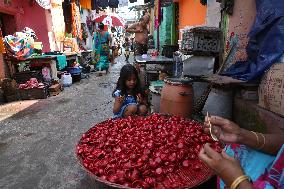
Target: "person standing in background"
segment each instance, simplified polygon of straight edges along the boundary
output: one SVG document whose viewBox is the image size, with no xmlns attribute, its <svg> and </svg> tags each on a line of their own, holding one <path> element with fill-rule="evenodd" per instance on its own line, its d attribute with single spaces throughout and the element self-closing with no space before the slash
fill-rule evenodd
<svg viewBox="0 0 284 189">
<path fill-rule="evenodd" d="M 134 55 L 140 55 L 147 54 L 148 48 L 148 43 L 147 45 L 148 39 L 148 29 L 147 27 L 150 20 L 150 16 L 147 14 L 145 14 L 138 22 L 126 28 L 126 32 L 133 33 L 135 34 L 134 53 Z"/>
<path fill-rule="evenodd" d="M 112 39 L 110 34 L 106 31 L 104 29 L 104 24 L 99 22 L 98 29 L 94 34 L 93 39 L 94 44 L 93 45 L 93 50 L 95 50 L 96 56 L 96 70 L 100 71 L 102 70 L 106 70 L 108 73 L 110 54 L 110 43 Z"/>
</svg>

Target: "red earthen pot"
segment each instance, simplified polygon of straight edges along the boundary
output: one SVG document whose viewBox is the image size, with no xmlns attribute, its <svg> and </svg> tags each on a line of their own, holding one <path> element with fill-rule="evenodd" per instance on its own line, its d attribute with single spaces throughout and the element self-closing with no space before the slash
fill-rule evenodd
<svg viewBox="0 0 284 189">
<path fill-rule="evenodd" d="M 163 113 L 172 115 L 176 115 L 184 117 L 190 117 L 192 113 L 193 99 L 193 94 L 192 80 L 187 78 L 167 78 L 163 81 L 165 81 L 165 85 L 162 90 L 161 96 L 160 107 L 160 113 Z"/>
</svg>

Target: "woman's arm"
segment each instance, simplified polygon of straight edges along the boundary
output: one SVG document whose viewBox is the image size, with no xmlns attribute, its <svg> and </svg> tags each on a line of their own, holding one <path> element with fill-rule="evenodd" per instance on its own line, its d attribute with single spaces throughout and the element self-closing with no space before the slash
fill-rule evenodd
<svg viewBox="0 0 284 189">
<path fill-rule="evenodd" d="M 239 143 L 246 145 L 252 148 L 261 150 L 261 151 L 272 155 L 276 155 L 284 143 L 284 133 L 270 134 L 266 134 L 254 133 L 244 129 L 242 129 L 241 128 L 240 133 L 238 140 Z"/>
<path fill-rule="evenodd" d="M 255 149 L 259 150 L 265 153 L 276 155 L 279 150 L 284 142 L 284 131 L 279 133 L 271 134 L 267 134 L 255 133 L 251 131 L 249 131 L 239 127 L 238 125 L 233 122 L 223 118 L 216 116 L 212 116 L 209 118 L 210 119 L 205 121 L 205 127 L 204 131 L 208 133 L 209 133 L 209 126 L 208 121 L 210 120 L 211 124 L 213 128 L 212 130 L 213 134 L 217 136 L 217 137 L 221 142 L 228 143 L 234 143 L 243 144 Z"/>
</svg>

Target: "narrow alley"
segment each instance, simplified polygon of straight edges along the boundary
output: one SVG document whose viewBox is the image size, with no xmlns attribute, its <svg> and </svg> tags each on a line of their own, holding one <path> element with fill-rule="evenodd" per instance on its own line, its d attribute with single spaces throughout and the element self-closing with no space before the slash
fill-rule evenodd
<svg viewBox="0 0 284 189">
<path fill-rule="evenodd" d="M 84 80 L 65 89 L 60 95 L 39 101 L 33 104 L 22 111 L 8 117 L 4 110 L 0 110 L 0 112 L 5 112 L 0 115 L 0 151 L 0 188 L 10 189 L 55 188 L 57 189 L 92 188 L 89 179 L 76 161 L 75 150 L 76 142 L 80 139 L 81 134 L 85 132 L 94 124 L 110 118 L 112 114 L 113 101 L 111 94 L 115 86 L 120 69 L 124 64 L 124 57 L 118 57 L 118 63 L 110 67 L 110 73 L 99 77 L 92 73 L 89 78 Z M 11 113 L 13 108 L 20 108 L 30 101 L 19 101 L 5 111 Z"/>
<path fill-rule="evenodd" d="M 118 0 L 0 0 L 0 189 L 228 189 L 284 189 L 284 4 L 282 0 Z"/>
</svg>

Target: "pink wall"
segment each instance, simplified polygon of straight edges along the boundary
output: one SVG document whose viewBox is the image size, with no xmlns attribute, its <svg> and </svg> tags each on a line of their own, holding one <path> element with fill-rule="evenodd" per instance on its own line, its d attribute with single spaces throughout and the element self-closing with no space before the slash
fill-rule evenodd
<svg viewBox="0 0 284 189">
<path fill-rule="evenodd" d="M 35 1 L 31 4 L 29 0 L 12 0 L 12 1 L 11 5 L 6 5 L 4 4 L 4 0 L 0 0 L 0 12 L 4 12 L 5 13 L 14 15 L 16 20 L 16 29 L 17 31 L 21 31 L 24 27 L 28 27 L 34 30 L 37 36 L 39 41 L 43 42 L 44 49 L 42 50 L 46 51 L 50 51 L 50 48 L 48 34 L 48 29 L 47 18 L 52 16 L 50 16 L 50 11 L 44 9 L 38 5 Z M 11 24 L 15 25 L 15 23 L 11 21 Z"/>
<path fill-rule="evenodd" d="M 15 17 L 15 23 L 11 21 L 14 26 L 15 24 L 16 30 L 19 30 L 20 26 L 23 23 L 21 22 L 24 12 L 22 4 L 22 0 L 12 0 L 10 5 L 6 4 L 4 4 L 4 0 L 0 0 L 0 12 L 12 15 Z M 26 2 L 25 0 L 24 2 Z"/>
<path fill-rule="evenodd" d="M 49 11 L 42 8 L 34 1 L 31 4 L 29 0 L 11 0 L 11 4 L 7 5 L 8 4 L 4 4 L 4 0 L 0 0 L 0 12 L 7 14 L 9 14 L 14 16 L 14 20 L 10 19 L 8 23 L 10 22 L 12 26 L 8 26 L 8 30 L 11 31 L 13 30 L 20 31 L 25 27 L 29 27 L 35 31 L 39 41 L 43 42 L 43 47 L 44 47 L 43 51 L 50 51 L 50 47 L 48 35 L 48 31 L 50 31 L 51 30 L 50 25 L 51 20 L 51 16 Z M 5 66 L 3 59 L 3 57 L 0 53 L 0 78 L 6 77 L 8 76 L 6 71 L 4 71 L 8 69 Z"/>
<path fill-rule="evenodd" d="M 4 4 L 4 0 L 0 0 L 0 12 L 8 14 L 13 15 L 15 19 L 14 18 L 14 23 L 13 20 L 9 20 L 10 23 L 11 21 L 11 25 L 14 25 L 14 30 L 17 29 L 17 25 L 20 23 L 20 19 L 22 12 L 23 14 L 23 9 L 20 5 L 21 0 L 12 0 L 12 4 L 10 5 L 6 5 Z M 0 54 L 0 79 L 8 76 L 8 69 L 6 65 L 7 64 L 4 64 L 3 54 Z M 11 28 L 12 31 L 12 26 L 8 28 L 8 32 Z"/>
<path fill-rule="evenodd" d="M 33 3 L 32 6 L 27 2 L 29 1 L 23 1 L 23 5 L 24 13 L 22 23 L 25 25 L 21 27 L 28 27 L 34 30 L 38 38 L 38 42 L 39 41 L 43 42 L 43 51 L 50 51 L 50 48 L 48 34 L 48 29 L 46 15 L 50 14 L 49 13 L 49 11 L 44 9 L 37 4 L 38 3 Z"/>
</svg>

